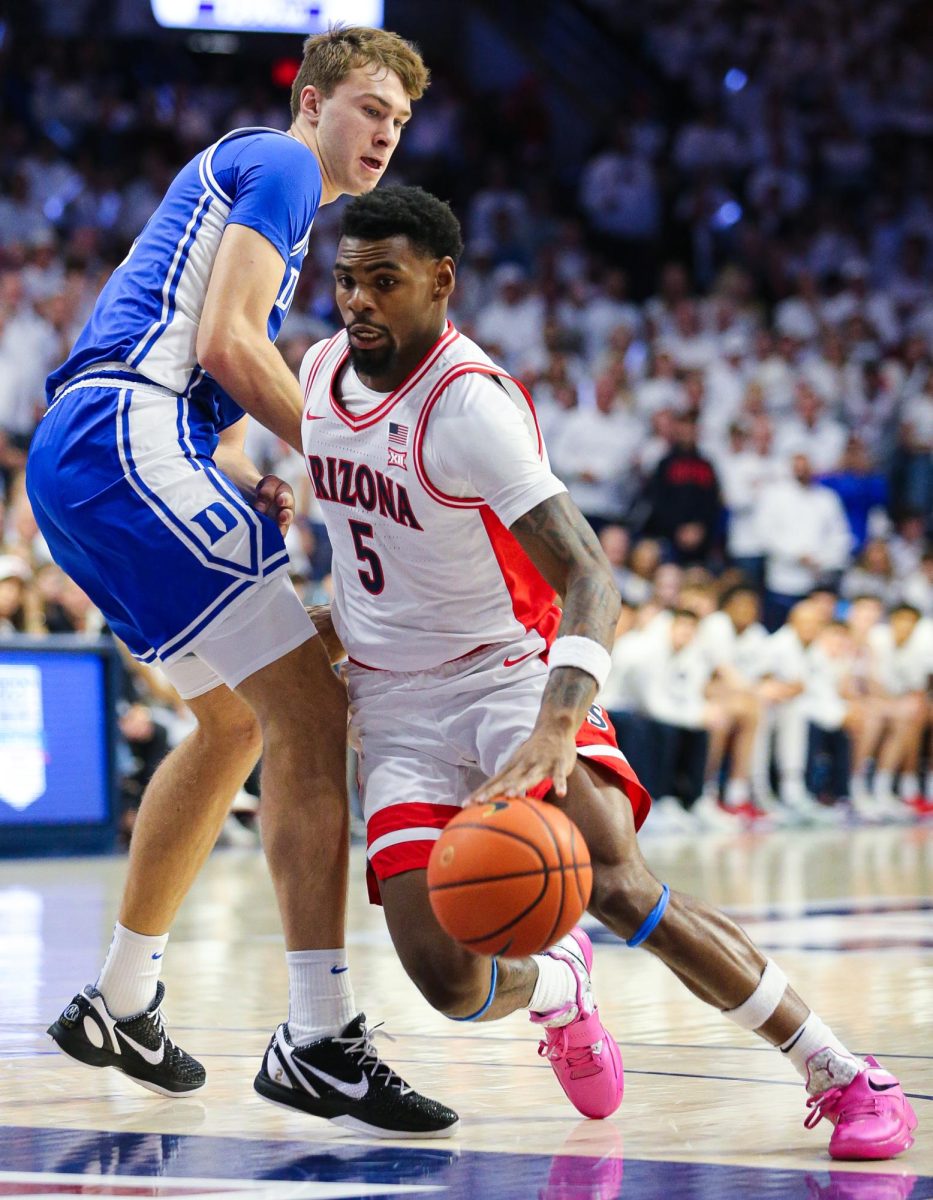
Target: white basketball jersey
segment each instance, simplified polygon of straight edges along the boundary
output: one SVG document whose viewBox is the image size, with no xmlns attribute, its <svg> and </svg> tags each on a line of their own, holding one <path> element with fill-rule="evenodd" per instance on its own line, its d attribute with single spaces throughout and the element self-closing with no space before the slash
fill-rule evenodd
<svg viewBox="0 0 933 1200">
<path fill-rule="evenodd" d="M 477 375 L 485 376 L 503 406 L 515 406 L 523 417 L 534 453 L 534 483 L 521 494 L 529 503 L 511 516 L 511 522 L 545 498 L 566 490 L 550 472 L 529 395 L 475 344 L 449 324 L 443 335 L 406 380 L 367 411 L 350 412 L 340 403 L 340 378 L 349 362 L 349 343 L 344 331 L 308 351 L 299 374 L 305 397 L 303 448 L 315 495 L 319 500 L 333 548 L 334 625 L 349 656 L 362 665 L 392 671 L 424 670 L 448 662 L 487 644 L 512 642 L 532 631 L 540 633 L 542 650 L 554 637 L 560 617 L 553 592 L 516 541 L 482 497 L 445 495 L 426 473 L 424 450 L 432 415 L 441 414 L 458 387 L 475 386 Z"/>
</svg>

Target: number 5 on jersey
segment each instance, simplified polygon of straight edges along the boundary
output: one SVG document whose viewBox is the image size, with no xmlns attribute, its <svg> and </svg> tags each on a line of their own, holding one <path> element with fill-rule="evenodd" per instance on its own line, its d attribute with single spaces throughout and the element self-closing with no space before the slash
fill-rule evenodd
<svg viewBox="0 0 933 1200">
<path fill-rule="evenodd" d="M 358 569 L 358 575 L 364 588 L 372 595 L 380 595 L 385 585 L 383 568 L 378 555 L 372 547 L 365 545 L 364 539 L 374 537 L 372 524 L 350 519 L 349 524 L 357 559 L 369 569 Z"/>
</svg>

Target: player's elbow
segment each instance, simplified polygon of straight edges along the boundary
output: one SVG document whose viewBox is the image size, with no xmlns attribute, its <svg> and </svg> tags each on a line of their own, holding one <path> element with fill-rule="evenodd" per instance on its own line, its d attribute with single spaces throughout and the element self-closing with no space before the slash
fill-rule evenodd
<svg viewBox="0 0 933 1200">
<path fill-rule="evenodd" d="M 250 340 L 234 329 L 203 329 L 199 330 L 196 346 L 197 360 L 201 367 L 211 375 L 222 386 L 227 386 L 227 381 L 242 375 L 244 368 L 250 360 Z"/>
</svg>

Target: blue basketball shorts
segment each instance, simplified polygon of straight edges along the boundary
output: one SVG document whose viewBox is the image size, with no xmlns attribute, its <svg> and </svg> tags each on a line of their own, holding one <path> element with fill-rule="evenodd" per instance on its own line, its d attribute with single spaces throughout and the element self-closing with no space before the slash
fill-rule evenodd
<svg viewBox="0 0 933 1200">
<path fill-rule="evenodd" d="M 263 643 L 267 663 L 314 634 L 312 625 L 287 581 L 288 556 L 276 522 L 252 509 L 212 459 L 217 437 L 209 422 L 182 397 L 146 381 L 130 370 L 91 370 L 65 384 L 40 423 L 29 451 L 26 486 L 36 519 L 55 560 L 102 610 L 111 628 L 139 661 L 166 666 L 187 660 L 186 694 L 197 695 L 222 681 L 235 686 L 246 674 L 219 666 L 219 678 L 190 669 L 190 657 L 222 631 L 238 633 L 225 641 L 248 645 L 253 633 L 244 627 L 251 608 L 263 616 L 274 610 L 279 629 Z M 279 598 L 269 611 L 273 593 Z"/>
</svg>

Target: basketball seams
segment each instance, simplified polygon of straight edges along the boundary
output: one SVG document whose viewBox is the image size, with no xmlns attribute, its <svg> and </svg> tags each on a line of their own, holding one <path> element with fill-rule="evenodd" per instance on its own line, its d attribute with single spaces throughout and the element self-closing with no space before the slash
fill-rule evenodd
<svg viewBox="0 0 933 1200">
<path fill-rule="evenodd" d="M 433 848 L 428 865 L 428 888 L 431 904 L 442 928 L 474 954 L 523 956 L 541 952 L 561 937 L 583 909 L 585 873 L 587 849 L 581 835 L 567 814 L 546 810 L 536 798 L 501 798 L 505 801 L 475 817 L 466 809 L 450 821 Z M 564 877 L 571 869 L 574 873 L 574 886 Z M 456 858 L 448 857 L 459 846 Z"/>
<path fill-rule="evenodd" d="M 487 875 L 430 885 L 430 891 L 435 892 L 461 887 L 474 886 L 481 884 L 501 882 L 512 879 L 526 878 L 541 875 L 545 876 L 562 872 L 568 872 L 576 869 L 577 864 L 570 862 L 540 868 L 518 871 L 500 875 Z"/>
</svg>

